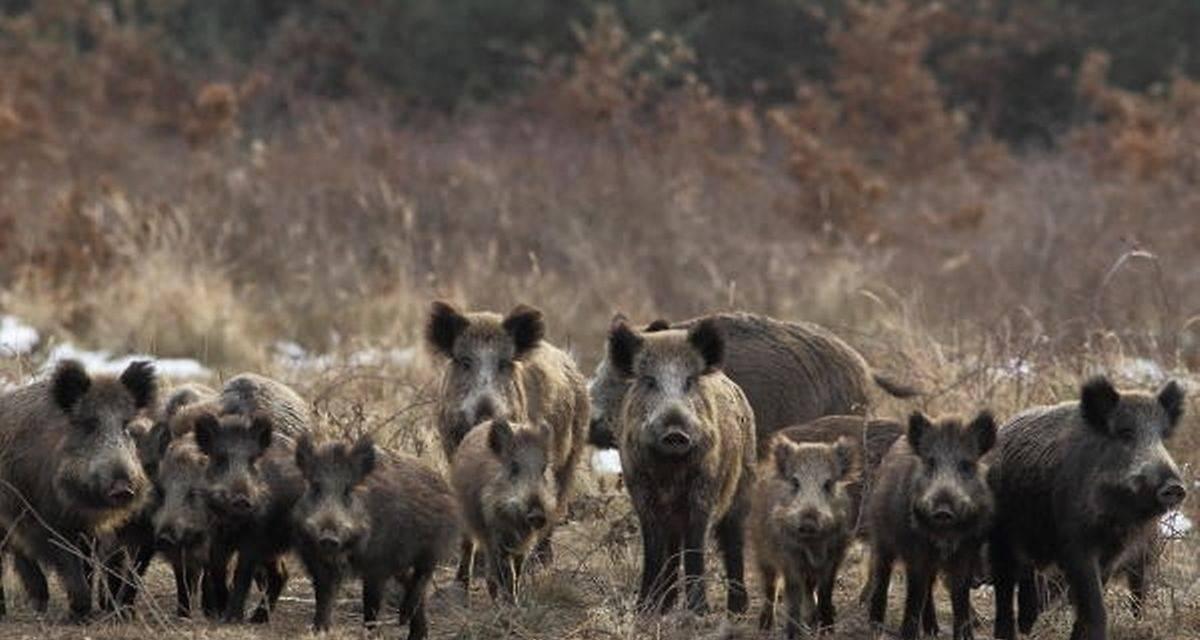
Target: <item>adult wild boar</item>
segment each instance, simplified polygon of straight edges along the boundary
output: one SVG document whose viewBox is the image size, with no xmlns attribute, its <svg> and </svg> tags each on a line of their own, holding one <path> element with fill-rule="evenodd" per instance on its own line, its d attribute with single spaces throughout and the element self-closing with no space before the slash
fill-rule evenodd
<svg viewBox="0 0 1200 640">
<path fill-rule="evenodd" d="M 97 535 L 113 532 L 138 511 L 150 485 L 137 457 L 135 444 L 127 429 L 139 412 L 155 404 L 157 383 L 152 364 L 142 361 L 131 363 L 119 377 L 89 375 L 80 363 L 67 359 L 59 363 L 48 378 L 0 396 L 0 479 L 5 483 L 0 492 L 0 526 L 9 532 L 9 542 L 20 554 L 54 570 L 59 575 L 67 592 L 71 619 L 82 620 L 90 614 L 92 605 L 88 566 L 69 546 L 89 548 Z"/>
<path fill-rule="evenodd" d="M 210 557 L 205 579 L 216 592 L 211 599 L 213 606 L 224 608 L 224 620 L 232 622 L 241 621 L 251 583 L 259 571 L 265 576 L 266 601 L 255 611 L 252 622 L 266 622 L 287 580 L 287 574 L 281 558 L 293 545 L 291 510 L 304 489 L 304 481 L 294 461 L 294 443 L 284 436 L 275 436 L 272 420 L 262 413 L 249 417 L 233 414 L 219 417 L 207 413 L 196 420 L 193 436 L 200 451 L 206 456 L 207 502 L 214 518 Z M 225 593 L 227 565 L 234 552 L 237 559 L 231 592 Z"/>
<path fill-rule="evenodd" d="M 994 499 L 986 481 L 986 468 L 979 461 L 995 444 L 996 425 L 989 412 L 982 412 L 968 424 L 950 417 L 933 422 L 918 411 L 911 416 L 906 436 L 898 440 L 882 461 L 867 507 L 871 545 L 871 589 L 869 615 L 873 624 L 883 624 L 893 564 L 899 558 L 906 567 L 906 596 L 900 636 L 906 640 L 915 640 L 920 624 L 930 636 L 938 634 L 931 589 L 938 574 L 946 573 L 951 599 L 955 640 L 973 639 L 973 619 L 969 600 L 970 588 L 982 546 L 987 540 L 994 514 Z"/>
<path fill-rule="evenodd" d="M 452 461 L 454 451 L 470 429 L 487 420 L 502 418 L 513 422 L 544 423 L 550 427 L 549 455 L 555 472 L 556 502 L 565 506 L 571 492 L 576 468 L 585 444 L 589 408 L 585 382 L 571 357 L 545 340 L 545 324 L 541 311 L 524 305 L 517 306 L 505 317 L 489 312 L 461 313 L 447 302 L 433 302 L 425 337 L 433 350 L 447 360 L 437 400 L 436 425 L 447 461 Z M 552 561 L 550 531 L 540 541 L 536 556 L 544 564 Z"/>
<path fill-rule="evenodd" d="M 497 418 L 470 430 L 455 453 L 451 473 L 452 482 L 472 546 L 464 547 L 459 579 L 468 583 L 474 550 L 484 550 L 490 569 L 488 584 L 492 596 L 516 601 L 524 560 L 539 539 L 544 538 L 563 514 L 565 505 L 559 501 L 556 480 L 558 475 L 552 455 L 553 430 L 543 422 L 537 425 L 521 423 L 511 424 L 506 418 Z"/>
<path fill-rule="evenodd" d="M 191 385 L 179 391 L 173 411 L 169 402 L 164 413 L 169 430 L 175 436 L 191 432 L 197 419 L 205 414 L 250 416 L 260 414 L 270 419 L 278 434 L 295 438 L 311 431 L 311 413 L 308 403 L 294 390 L 282 382 L 252 373 L 243 373 L 229 379 L 218 394 L 200 385 Z"/>
<path fill-rule="evenodd" d="M 712 322 L 724 337 L 726 348 L 723 372 L 743 390 L 754 412 L 761 458 L 771 434 L 785 427 L 806 423 L 825 415 L 863 415 L 870 406 L 870 388 L 873 383 L 896 397 L 910 397 L 917 392 L 872 371 L 861 355 L 833 333 L 815 324 L 783 321 L 748 313 L 721 313 L 673 324 L 660 320 L 646 327 L 646 333 L 668 329 L 688 330 L 704 320 Z M 632 382 L 605 357 L 599 364 L 589 384 L 591 419 L 588 440 L 601 449 L 618 447 L 619 434 L 614 430 L 623 399 Z M 627 322 L 619 313 L 613 320 L 613 326 Z"/>
<path fill-rule="evenodd" d="M 673 606 L 678 594 L 679 563 L 682 558 L 688 607 L 696 613 L 707 610 L 705 590 L 705 539 L 713 529 L 724 560 L 727 583 L 727 607 L 734 612 L 745 612 L 747 605 L 743 564 L 745 519 L 755 476 L 755 417 L 743 392 L 721 372 L 725 345 L 716 321 L 705 320 L 688 329 L 639 334 L 619 322 L 609 336 L 609 361 L 623 378 L 633 380 L 620 412 L 620 451 L 623 473 L 642 531 L 644 557 L 639 603 L 644 609 L 658 604 L 663 611 Z"/>
<path fill-rule="evenodd" d="M 1184 412 L 1184 389 L 1175 381 L 1168 382 L 1155 395 L 1117 391 L 1105 377 L 1095 377 L 1083 384 L 1079 401 L 1030 409 L 1013 418 L 1001 429 L 989 479 L 996 492 L 998 516 L 989 547 L 996 598 L 995 638 L 1014 638 L 1013 595 L 1015 580 L 1021 579 L 1022 631 L 1028 631 L 1036 618 L 1036 593 L 1032 583 L 1033 568 L 1055 565 L 1063 571 L 1075 612 L 1071 640 L 1107 640 L 1107 615 L 1103 600 L 1102 579 L 1132 546 L 1146 537 L 1161 515 L 1181 505 L 1187 492 L 1175 463 L 1163 444 L 1172 436 Z"/>
<path fill-rule="evenodd" d="M 301 437 L 296 450 L 296 461 L 308 485 L 293 511 L 298 551 L 314 584 L 316 603 L 313 625 L 318 630 L 328 629 L 339 585 L 347 571 L 362 576 L 363 621 L 368 626 L 375 624 L 388 580 L 397 579 L 405 594 L 399 608 L 400 625 L 409 624 L 409 640 L 419 640 L 427 636 L 424 596 L 436 566 L 452 545 L 457 528 L 455 501 L 449 487 L 439 474 L 412 456 L 380 456 L 369 438 L 361 438 L 351 446 L 337 442 L 315 447 L 309 437 Z"/>
<path fill-rule="evenodd" d="M 749 528 L 760 570 L 765 599 L 759 627 L 764 631 L 772 629 L 779 579 L 783 579 L 787 605 L 787 636 L 794 639 L 802 628 L 831 627 L 834 622 L 833 590 L 836 576 L 854 532 L 857 507 L 849 485 L 858 482 L 860 474 L 859 453 L 862 445 L 846 435 L 833 443 L 794 443 L 782 433 L 773 438 L 768 457 L 760 466 L 751 509 Z"/>
</svg>

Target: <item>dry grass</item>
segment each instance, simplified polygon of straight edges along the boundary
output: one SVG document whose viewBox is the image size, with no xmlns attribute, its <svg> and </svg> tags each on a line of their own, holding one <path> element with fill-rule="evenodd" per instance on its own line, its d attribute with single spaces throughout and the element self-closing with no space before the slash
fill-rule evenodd
<svg viewBox="0 0 1200 640">
<path fill-rule="evenodd" d="M 412 365 L 362 363 L 355 354 L 416 348 L 428 300 L 444 295 L 476 308 L 504 309 L 523 301 L 546 309 L 553 341 L 571 348 L 585 369 L 595 364 L 611 312 L 677 318 L 733 308 L 827 323 L 883 369 L 910 379 L 928 392 L 915 404 L 933 412 L 969 412 L 986 404 L 999 415 L 1073 396 L 1082 376 L 1103 370 L 1121 375 L 1132 358 L 1147 358 L 1196 385 L 1200 356 L 1199 190 L 1194 138 L 1200 110 L 1196 84 L 1180 78 L 1162 97 L 1133 96 L 1107 88 L 1099 59 L 1084 80 L 1105 121 L 1073 131 L 1055 151 L 1018 153 L 967 135 L 922 66 L 923 29 L 939 28 L 937 13 L 908 13 L 892 2 L 860 6 L 836 37 L 839 81 L 829 88 L 799 87 L 795 101 L 766 113 L 719 99 L 687 72 L 688 53 L 670 38 L 633 42 L 609 15 L 584 30 L 581 58 L 547 73 L 541 89 L 511 104 L 446 118 L 406 112 L 402 121 L 388 100 L 327 103 L 300 98 L 254 73 L 225 83 L 187 75 L 142 47 L 145 34 L 98 26 L 95 53 L 70 57 L 39 37 L 38 23 L 1 24 L 5 62 L 0 71 L 0 311 L 22 316 L 54 339 L 114 350 L 197 357 L 225 376 L 250 367 L 295 383 L 333 433 L 373 432 L 382 444 L 441 461 L 428 427 L 434 363 L 422 352 Z M 627 502 L 611 481 L 589 477 L 561 534 L 559 564 L 534 579 L 520 608 L 497 611 L 479 591 L 467 609 L 443 571 L 431 607 L 435 638 L 667 638 L 755 636 L 748 620 L 638 619 L 631 611 L 641 550 Z M 1200 639 L 1200 542 L 1194 533 L 1170 545 L 1147 621 L 1134 623 L 1120 605 L 1121 589 L 1109 590 L 1118 640 Z M 0 632 L 6 637 L 248 637 L 250 630 L 173 620 L 170 576 L 155 564 L 140 622 L 74 628 L 39 622 L 18 602 Z M 262 636 L 285 638 L 305 632 L 312 593 L 297 564 L 280 617 Z M 862 612 L 852 601 L 862 579 L 854 563 L 839 588 L 844 624 L 832 638 L 867 638 Z M 1200 425 L 1192 417 L 1171 447 L 1194 481 L 1200 468 Z M 315 369 L 286 368 L 272 356 L 277 339 L 332 356 Z M 360 637 L 352 593 L 347 589 L 335 637 Z M 5 381 L 25 380 L 45 348 L 30 358 L 0 362 Z M 1069 613 L 1049 612 L 1036 638 L 1063 637 Z M 913 406 L 888 400 L 876 412 L 899 416 Z M 1148 387 L 1160 381 L 1131 376 L 1121 384 Z M 63 613 L 57 592 L 49 621 Z M 986 591 L 976 606 L 990 612 Z"/>
</svg>

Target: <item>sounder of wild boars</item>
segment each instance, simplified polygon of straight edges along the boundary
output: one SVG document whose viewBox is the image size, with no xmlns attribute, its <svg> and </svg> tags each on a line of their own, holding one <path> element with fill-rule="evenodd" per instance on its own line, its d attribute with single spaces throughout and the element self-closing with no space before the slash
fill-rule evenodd
<svg viewBox="0 0 1200 640">
<path fill-rule="evenodd" d="M 704 320 L 712 322 L 724 337 L 726 346 L 723 372 L 743 390 L 754 412 L 761 457 L 771 434 L 785 427 L 802 424 L 827 415 L 863 415 L 870 406 L 870 388 L 876 385 L 898 398 L 915 395 L 915 391 L 872 371 L 859 353 L 831 332 L 815 324 L 780 321 L 762 316 L 743 313 L 723 313 L 673 324 L 658 320 L 645 328 L 645 333 L 673 329 L 688 330 Z M 591 407 L 589 442 L 597 447 L 614 448 L 618 446 L 619 433 L 616 429 L 622 402 L 631 382 L 606 356 L 599 364 L 589 384 Z M 613 326 L 627 323 L 619 314 L 613 320 Z"/>
<path fill-rule="evenodd" d="M 765 596 L 759 627 L 766 631 L 773 627 L 779 582 L 782 577 L 787 608 L 786 627 L 788 638 L 795 638 L 802 628 L 831 627 L 834 622 L 833 590 L 836 576 L 853 533 L 857 508 L 850 486 L 860 481 L 859 444 L 850 436 L 845 436 L 832 443 L 795 443 L 781 433 L 772 440 L 768 456 L 760 466 L 752 504 L 749 529 L 755 549 Z"/>
<path fill-rule="evenodd" d="M 541 311 L 527 306 L 518 306 L 505 316 L 487 312 L 461 313 L 446 302 L 434 302 L 426 330 L 427 340 L 433 350 L 447 361 L 442 375 L 436 410 L 437 429 L 447 460 L 452 460 L 454 452 L 470 429 L 487 420 L 501 418 L 515 422 L 549 425 L 548 453 L 557 488 L 556 501 L 564 505 L 570 494 L 577 465 L 584 449 L 589 409 L 584 380 L 570 356 L 544 339 L 545 325 Z M 549 531 L 539 544 L 538 559 L 545 564 L 552 561 Z"/>
<path fill-rule="evenodd" d="M 348 572 L 362 577 L 363 624 L 375 624 L 388 580 L 396 579 L 404 590 L 399 609 L 400 625 L 408 624 L 410 640 L 419 640 L 427 636 L 427 620 L 423 601 L 432 573 L 453 543 L 456 533 L 456 506 L 451 491 L 439 474 L 413 457 L 379 454 L 370 438 L 362 438 L 351 445 L 340 442 L 314 446 L 308 437 L 301 437 L 296 449 L 296 462 L 306 480 L 306 490 L 293 510 L 298 552 L 313 582 L 317 602 L 312 626 L 318 630 L 328 630 L 340 583 Z"/>
<path fill-rule="evenodd" d="M 714 321 L 703 321 L 688 329 L 638 334 L 622 323 L 613 328 L 609 338 L 609 362 L 625 378 L 632 381 L 620 413 L 620 452 L 624 476 L 642 532 L 644 557 L 639 603 L 644 608 L 670 609 L 678 596 L 679 563 L 682 558 L 688 607 L 697 613 L 707 610 L 705 590 L 705 540 L 713 530 L 725 564 L 728 609 L 741 613 L 747 606 L 743 564 L 745 519 L 754 482 L 756 453 L 753 412 L 743 392 L 720 371 L 725 345 Z"/>
<path fill-rule="evenodd" d="M 1096 377 L 1083 384 L 1079 401 L 1031 409 L 1013 418 L 1000 431 L 990 481 L 997 494 L 998 518 L 990 546 L 996 598 L 995 637 L 1003 639 L 1014 638 L 1013 599 L 1014 581 L 1021 577 L 1022 627 L 1033 626 L 1037 609 L 1030 578 L 1033 568 L 1056 564 L 1063 572 L 1075 611 L 1072 640 L 1107 640 L 1107 616 L 1103 600 L 1102 575 L 1167 512 L 1180 506 L 1187 494 L 1177 466 L 1163 444 L 1172 436 L 1184 412 L 1184 390 L 1171 380 L 1155 394 L 1117 391 L 1106 378 Z"/>
<path fill-rule="evenodd" d="M 119 377 L 89 375 L 80 363 L 69 360 L 60 362 L 48 378 L 0 396 L 0 477 L 6 485 L 0 492 L 0 527 L 7 530 L 10 545 L 26 560 L 34 561 L 57 572 L 66 590 L 72 619 L 84 619 L 91 613 L 91 590 L 86 562 L 72 546 L 87 548 L 98 534 L 111 533 L 137 513 L 150 485 L 137 457 L 136 446 L 127 429 L 139 412 L 155 405 L 157 384 L 152 364 L 140 361 L 129 365 Z"/>
<path fill-rule="evenodd" d="M 938 573 L 946 576 L 951 598 L 954 639 L 959 640 L 974 638 L 969 593 L 982 546 L 986 541 L 994 514 L 994 499 L 986 481 L 986 469 L 979 459 L 993 447 L 997 430 L 992 416 L 984 411 L 968 424 L 952 417 L 932 421 L 919 412 L 911 415 L 906 436 L 897 441 L 882 462 L 867 506 L 872 555 L 871 563 L 869 616 L 873 623 L 883 624 L 893 564 L 899 558 L 906 568 L 906 595 L 900 635 L 906 640 L 916 639 L 920 624 L 928 635 L 938 634 L 932 589 Z"/>
<path fill-rule="evenodd" d="M 516 600 L 524 561 L 539 539 L 544 537 L 562 514 L 565 505 L 560 502 L 552 451 L 553 431 L 547 424 L 510 423 L 507 419 L 500 418 L 484 423 L 469 431 L 455 453 L 451 473 L 451 482 L 456 493 L 471 543 L 464 551 L 459 579 L 469 583 L 473 552 L 482 550 L 486 556 L 489 569 L 488 586 L 492 596 Z"/>
<path fill-rule="evenodd" d="M 225 621 L 241 621 L 250 586 L 257 572 L 263 573 L 266 594 L 265 601 L 255 612 L 252 622 L 266 622 L 287 580 L 287 572 L 281 558 L 292 545 L 291 512 L 305 485 L 294 459 L 294 445 L 287 437 L 275 436 L 272 420 L 262 413 L 249 417 L 238 415 L 216 416 L 207 413 L 196 420 L 193 433 L 198 449 L 207 456 L 208 505 L 214 516 L 210 558 L 205 580 L 214 586 L 213 607 L 224 608 Z M 226 571 L 229 560 L 234 552 L 238 556 L 231 591 L 226 592 Z"/>
</svg>

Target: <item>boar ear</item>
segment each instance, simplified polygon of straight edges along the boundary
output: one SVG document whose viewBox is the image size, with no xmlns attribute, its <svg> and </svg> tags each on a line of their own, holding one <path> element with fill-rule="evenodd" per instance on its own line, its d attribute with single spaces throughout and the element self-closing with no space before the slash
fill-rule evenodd
<svg viewBox="0 0 1200 640">
<path fill-rule="evenodd" d="M 643 331 L 647 333 L 650 333 L 662 331 L 670 329 L 670 323 L 666 319 L 660 318 L 649 323 Z"/>
<path fill-rule="evenodd" d="M 432 303 L 425 333 L 426 341 L 436 352 L 448 357 L 452 356 L 454 345 L 458 337 L 471 322 L 453 306 L 447 302 L 439 300 Z"/>
<path fill-rule="evenodd" d="M 124 370 L 119 379 L 135 400 L 135 408 L 142 409 L 155 405 L 157 397 L 157 380 L 154 366 L 152 362 L 143 360 L 133 362 Z"/>
<path fill-rule="evenodd" d="M 1182 386 L 1175 380 L 1169 380 L 1160 390 L 1157 395 L 1157 400 L 1168 416 L 1168 428 L 1163 437 L 1170 437 L 1183 414 L 1185 409 L 1185 392 Z"/>
<path fill-rule="evenodd" d="M 53 399 L 56 405 L 65 412 L 69 412 L 83 395 L 87 393 L 91 385 L 91 380 L 81 363 L 75 360 L 63 360 L 56 367 L 53 374 L 51 384 L 51 391 Z"/>
<path fill-rule="evenodd" d="M 295 455 L 295 462 L 302 475 L 306 479 L 311 479 L 315 454 L 313 443 L 310 435 L 306 433 L 299 437 L 296 444 Z"/>
<path fill-rule="evenodd" d="M 193 429 L 193 433 L 198 447 L 205 455 L 212 455 L 212 450 L 214 437 L 219 427 L 219 420 L 212 412 L 204 412 L 195 418 Z"/>
<path fill-rule="evenodd" d="M 608 353 L 610 362 L 616 371 L 624 378 L 629 378 L 633 376 L 633 367 L 635 356 L 642 346 L 644 340 L 630 329 L 627 324 L 621 323 L 614 327 L 610 333 L 608 343 Z"/>
<path fill-rule="evenodd" d="M 704 319 L 688 331 L 687 340 L 701 355 L 705 363 L 706 371 L 714 371 L 720 369 L 723 363 L 724 355 L 724 339 L 715 322 L 711 319 Z"/>
<path fill-rule="evenodd" d="M 370 436 L 363 436 L 358 439 L 349 453 L 350 458 L 353 463 L 358 474 L 359 481 L 370 475 L 375 468 L 376 464 L 376 451 L 374 443 Z"/>
<path fill-rule="evenodd" d="M 256 438 L 260 453 L 265 452 L 271 445 L 273 438 L 273 424 L 270 418 L 266 415 L 262 413 L 256 413 L 252 418 L 250 428 L 252 435 Z"/>
<path fill-rule="evenodd" d="M 513 438 L 513 432 L 510 424 L 506 419 L 500 418 L 492 421 L 489 432 L 488 441 L 489 447 L 496 456 L 503 457 L 511 449 Z"/>
<path fill-rule="evenodd" d="M 910 416 L 907 433 L 907 437 L 910 445 L 914 452 L 920 452 L 922 438 L 933 426 L 929 419 L 921 411 L 915 411 Z"/>
<path fill-rule="evenodd" d="M 847 436 L 843 436 L 838 439 L 833 446 L 833 449 L 838 466 L 837 470 L 838 478 L 843 480 L 849 477 L 854 470 L 858 468 L 859 449 L 854 440 Z"/>
<path fill-rule="evenodd" d="M 997 428 L 994 417 L 990 412 L 985 410 L 979 413 L 977 417 L 972 421 L 968 427 L 968 431 L 975 443 L 978 455 L 982 456 L 992 449 L 995 444 Z"/>
<path fill-rule="evenodd" d="M 519 358 L 537 346 L 543 339 L 545 332 L 545 324 L 541 310 L 522 304 L 514 308 L 502 322 L 503 329 L 511 336 L 516 348 L 516 357 Z"/>
<path fill-rule="evenodd" d="M 786 478 L 790 473 L 789 465 L 791 454 L 794 449 L 794 445 L 785 437 L 779 437 L 774 443 L 771 454 L 775 465 L 776 471 L 780 477 Z"/>
<path fill-rule="evenodd" d="M 610 332 L 620 325 L 625 324 L 629 324 L 629 319 L 623 312 L 616 312 L 612 317 L 609 324 L 609 330 Z"/>
<path fill-rule="evenodd" d="M 1088 380 L 1081 389 L 1080 409 L 1084 419 L 1090 426 L 1108 434 L 1109 417 L 1120 401 L 1120 395 L 1105 376 L 1097 376 Z"/>
</svg>

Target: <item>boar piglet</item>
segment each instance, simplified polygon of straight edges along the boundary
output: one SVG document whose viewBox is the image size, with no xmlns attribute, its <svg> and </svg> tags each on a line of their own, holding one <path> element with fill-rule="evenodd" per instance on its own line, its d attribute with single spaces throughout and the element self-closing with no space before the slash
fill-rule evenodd
<svg viewBox="0 0 1200 640">
<path fill-rule="evenodd" d="M 834 622 L 833 590 L 836 576 L 854 531 L 856 506 L 849 486 L 859 478 L 858 445 L 846 436 L 833 444 L 813 443 L 796 444 L 781 433 L 775 437 L 768 457 L 760 466 L 750 516 L 750 530 L 760 568 L 765 600 L 760 622 L 760 629 L 770 630 L 773 625 L 779 578 L 783 578 L 787 609 L 787 636 L 794 639 L 802 628 L 831 627 Z"/>
<path fill-rule="evenodd" d="M 175 578 L 177 597 L 177 614 L 181 617 L 191 616 L 193 600 L 208 558 L 210 535 L 213 524 L 208 505 L 207 458 L 196 444 L 192 435 L 188 434 L 170 442 L 161 458 L 158 475 L 155 482 L 159 505 L 151 519 L 156 549 L 171 564 Z"/>
<path fill-rule="evenodd" d="M 260 570 L 264 575 L 266 598 L 253 615 L 252 622 L 266 622 L 288 577 L 281 558 L 292 546 L 291 510 L 305 487 L 294 459 L 294 444 L 285 437 L 275 437 L 271 419 L 262 413 L 252 416 L 228 415 L 218 418 L 210 413 L 197 418 L 194 427 L 196 445 L 208 459 L 206 477 L 208 484 L 207 501 L 216 523 L 205 580 L 214 586 L 214 606 L 224 605 L 225 621 L 240 621 L 244 613 L 245 603 L 251 583 Z M 231 591 L 225 592 L 225 574 L 230 556 L 235 553 L 237 560 Z"/>
<path fill-rule="evenodd" d="M 49 378 L 0 395 L 0 478 L 8 488 L 0 493 L 0 528 L 8 530 L 8 544 L 25 559 L 52 569 L 60 576 L 68 596 L 71 617 L 78 621 L 90 615 L 92 605 L 89 563 L 68 548 L 68 544 L 91 550 L 100 536 L 108 536 L 139 512 L 150 485 L 139 461 L 129 427 L 140 412 L 156 404 L 157 382 L 152 364 L 142 361 L 131 363 L 119 377 L 92 376 L 76 361 L 60 361 Z"/>
<path fill-rule="evenodd" d="M 872 549 L 869 618 L 878 625 L 883 623 L 893 564 L 899 558 L 906 567 L 906 596 L 900 636 L 906 640 L 916 639 L 920 624 L 930 636 L 938 632 L 931 589 L 939 573 L 945 573 L 951 596 L 954 639 L 959 640 L 974 638 L 969 593 L 981 548 L 989 533 L 994 511 L 994 499 L 986 481 L 986 469 L 979 461 L 994 445 L 997 427 L 990 413 L 983 412 L 968 424 L 952 417 L 933 422 L 919 412 L 911 415 L 906 436 L 898 440 L 883 460 L 868 505 L 869 530 Z"/>
<path fill-rule="evenodd" d="M 1038 600 L 1033 577 L 1035 568 L 1054 564 L 1062 570 L 1075 611 L 1072 640 L 1106 640 L 1109 634 L 1101 584 L 1106 576 L 1129 561 L 1138 569 L 1137 546 L 1152 538 L 1160 516 L 1180 505 L 1188 493 L 1175 463 L 1163 443 L 1173 435 L 1185 409 L 1184 391 L 1176 381 L 1167 382 L 1156 394 L 1117 391 L 1105 377 L 1096 377 L 1083 384 L 1078 401 L 1030 409 L 1013 418 L 1000 430 L 990 481 L 997 494 L 998 521 L 989 546 L 996 598 L 995 637 L 1007 640 L 1014 637 L 1013 602 L 1014 583 L 1020 579 L 1020 628 L 1027 633 L 1036 621 Z"/>
<path fill-rule="evenodd" d="M 413 457 L 378 454 L 370 438 L 361 438 L 351 445 L 338 442 L 315 446 L 308 437 L 302 437 L 296 448 L 296 462 L 306 480 L 306 491 L 293 509 L 297 549 L 314 585 L 316 604 L 313 625 L 316 630 L 328 630 L 339 585 L 348 572 L 362 578 L 363 622 L 369 626 L 375 625 L 387 582 L 394 579 L 403 587 L 404 597 L 399 606 L 400 625 L 408 624 L 410 640 L 420 640 L 428 635 L 424 596 L 434 569 L 450 548 L 457 533 L 456 506 L 449 487 L 439 474 Z"/>
<path fill-rule="evenodd" d="M 480 425 L 469 432 L 455 453 L 451 473 L 451 482 L 456 493 L 473 550 L 465 554 L 468 571 L 471 565 L 470 556 L 475 550 L 484 550 L 489 566 L 488 588 L 493 596 L 515 601 L 525 559 L 539 539 L 546 535 L 561 514 L 557 496 L 556 478 L 550 463 L 549 443 L 552 437 L 550 428 L 546 424 L 531 425 L 498 419 Z"/>
<path fill-rule="evenodd" d="M 641 528 L 644 554 L 639 604 L 642 608 L 670 609 L 677 599 L 680 558 L 686 578 L 687 605 L 696 614 L 707 610 L 704 579 L 706 538 L 714 530 L 726 569 L 727 606 L 732 612 L 743 613 L 747 606 L 743 559 L 745 534 L 743 528 L 755 475 L 756 449 L 754 415 L 742 390 L 720 371 L 724 355 L 724 339 L 713 321 L 705 320 L 686 331 L 670 330 L 638 334 L 623 324 L 615 326 L 608 340 L 610 362 L 625 378 L 633 381 L 623 403 L 619 422 L 621 460 L 624 475 Z"/>
</svg>

